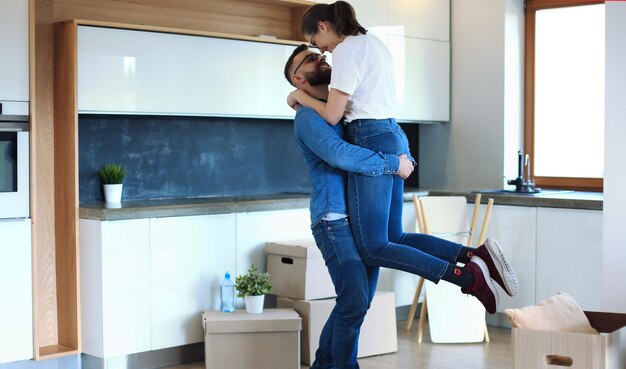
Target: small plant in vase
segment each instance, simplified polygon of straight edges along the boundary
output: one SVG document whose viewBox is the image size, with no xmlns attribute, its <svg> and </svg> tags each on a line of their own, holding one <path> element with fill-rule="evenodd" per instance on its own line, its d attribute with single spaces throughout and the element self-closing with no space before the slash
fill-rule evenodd
<svg viewBox="0 0 626 369">
<path fill-rule="evenodd" d="M 126 171 L 121 164 L 116 164 L 110 163 L 102 166 L 99 171 L 99 176 L 103 186 L 105 198 L 105 201 L 110 204 L 121 204 L 123 181 L 126 175 Z"/>
<path fill-rule="evenodd" d="M 260 314 L 263 310 L 264 296 L 271 291 L 271 285 L 269 281 L 269 274 L 259 272 L 253 264 L 248 270 L 246 274 L 236 277 L 235 283 L 235 287 L 238 293 L 237 297 L 243 297 L 245 301 L 246 311 L 249 313 Z"/>
</svg>

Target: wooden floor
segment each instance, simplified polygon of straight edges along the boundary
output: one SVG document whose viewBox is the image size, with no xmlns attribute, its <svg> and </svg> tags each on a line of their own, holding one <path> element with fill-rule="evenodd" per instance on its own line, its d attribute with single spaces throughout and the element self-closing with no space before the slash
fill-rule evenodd
<svg viewBox="0 0 626 369">
<path fill-rule="evenodd" d="M 398 327 L 398 353 L 389 354 L 359 359 L 360 369 L 403 369 L 408 368 L 431 369 L 503 369 L 512 368 L 511 341 L 510 330 L 505 328 L 489 327 L 491 343 L 461 344 L 434 344 L 430 342 L 430 337 L 426 326 L 423 344 L 418 344 L 416 340 L 416 324 L 411 332 L 405 331 L 405 322 L 399 322 Z M 165 369 L 204 369 L 203 361 L 171 367 Z M 308 366 L 302 366 L 302 369 L 308 368 Z"/>
</svg>

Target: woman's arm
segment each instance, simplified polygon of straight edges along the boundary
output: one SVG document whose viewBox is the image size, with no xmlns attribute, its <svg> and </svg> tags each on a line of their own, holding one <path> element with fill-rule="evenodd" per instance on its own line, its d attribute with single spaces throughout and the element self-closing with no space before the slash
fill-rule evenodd
<svg viewBox="0 0 626 369">
<path fill-rule="evenodd" d="M 343 118 L 349 95 L 339 90 L 331 88 L 329 92 L 328 100 L 326 103 L 312 97 L 302 90 L 298 89 L 292 92 L 288 97 L 288 104 L 293 107 L 297 104 L 311 108 L 316 111 L 319 115 L 323 117 L 325 121 L 332 125 L 336 125 Z"/>
</svg>

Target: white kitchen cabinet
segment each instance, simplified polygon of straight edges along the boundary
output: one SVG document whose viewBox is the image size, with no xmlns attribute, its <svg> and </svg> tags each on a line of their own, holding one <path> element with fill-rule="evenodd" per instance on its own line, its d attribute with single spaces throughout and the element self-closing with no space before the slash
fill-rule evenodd
<svg viewBox="0 0 626 369">
<path fill-rule="evenodd" d="M 449 121 L 450 113 L 450 44 L 445 42 L 426 40 L 392 35 L 388 35 L 388 47 L 393 57 L 394 63 L 394 75 L 396 87 L 397 107 L 396 119 L 400 121 Z"/>
<path fill-rule="evenodd" d="M 219 287 L 226 271 L 234 272 L 236 252 L 235 244 L 236 224 L 236 214 L 214 215 L 150 219 L 150 304 L 151 350 L 184 345 L 204 341 L 204 336 L 201 319 L 202 310 L 219 310 Z"/>
<path fill-rule="evenodd" d="M 389 34 L 409 37 L 448 42 L 450 41 L 450 0 L 389 0 L 388 24 Z"/>
<path fill-rule="evenodd" d="M 495 239 L 499 242 L 508 262 L 516 272 L 519 283 L 519 290 L 515 297 L 510 297 L 498 286 L 500 301 L 498 311 L 502 312 L 508 308 L 521 308 L 535 303 L 536 270 L 535 265 L 537 256 L 536 249 L 537 207 L 524 207 L 495 205 L 492 210 L 491 219 L 488 230 L 487 236 Z M 478 224 L 474 239 L 474 247 L 480 232 L 486 206 L 481 205 L 478 218 Z M 473 204 L 468 204 L 469 215 L 473 210 Z"/>
<path fill-rule="evenodd" d="M 28 112 L 15 112 L 8 110 L 9 106 L 14 102 L 19 101 L 24 102 L 29 100 L 29 60 L 28 55 L 29 49 L 28 26 L 28 1 L 24 0 L 2 0 L 0 3 L 0 102 L 6 102 L 7 106 L 3 106 L 3 114 L 28 114 Z"/>
<path fill-rule="evenodd" d="M 78 31 L 78 109 L 80 113 L 103 113 L 181 115 L 240 117 L 293 118 L 295 113 L 285 102 L 286 97 L 294 88 L 282 77 L 285 62 L 296 46 L 198 36 L 85 26 L 79 26 Z"/>
<path fill-rule="evenodd" d="M 0 364 L 21 360 L 27 360 L 33 357 L 32 286 L 31 245 L 31 219 L 16 219 L 14 220 L 0 220 Z"/>
<path fill-rule="evenodd" d="M 148 219 L 113 221 L 101 221 L 80 219 L 81 306 L 82 326 L 82 351 L 87 354 L 101 358 L 106 358 L 146 351 L 150 350 L 150 236 Z"/>
<path fill-rule="evenodd" d="M 601 307 L 601 301 L 603 229 L 602 211 L 566 209 L 537 208 L 537 288 L 536 299 L 539 301 L 552 296 L 560 291 L 570 294 L 584 310 L 600 311 Z"/>
<path fill-rule="evenodd" d="M 348 2 L 354 7 L 358 22 L 369 31 L 376 31 L 388 33 L 389 21 L 389 0 L 349 0 Z"/>
<path fill-rule="evenodd" d="M 370 31 L 374 31 L 401 36 L 449 42 L 450 38 L 450 0 L 348 0 L 355 10 L 357 18 L 361 25 Z M 318 3 L 333 3 L 335 0 L 317 0 Z"/>
<path fill-rule="evenodd" d="M 308 208 L 300 208 L 302 209 L 281 210 L 241 213 L 236 214 L 237 220 L 237 264 L 236 271 L 237 275 L 244 274 L 252 263 L 257 266 L 259 270 L 266 271 L 266 264 L 265 243 L 270 241 L 293 240 L 312 238 L 310 216 L 310 212 Z"/>
</svg>

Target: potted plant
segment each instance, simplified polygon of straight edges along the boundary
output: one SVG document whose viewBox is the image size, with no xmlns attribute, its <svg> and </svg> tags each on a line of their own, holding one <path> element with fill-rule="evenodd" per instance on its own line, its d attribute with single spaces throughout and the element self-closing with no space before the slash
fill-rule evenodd
<svg viewBox="0 0 626 369">
<path fill-rule="evenodd" d="M 121 204 L 123 181 L 126 175 L 126 171 L 121 164 L 116 164 L 110 163 L 102 166 L 99 171 L 99 176 L 103 186 L 105 198 L 105 201 L 110 204 Z"/>
<path fill-rule="evenodd" d="M 248 313 L 259 314 L 263 311 L 264 298 L 265 294 L 270 292 L 272 287 L 269 281 L 269 274 L 259 272 L 253 264 L 248 270 L 246 274 L 236 277 L 235 283 L 235 287 L 238 292 L 238 297 L 243 297 L 245 301 L 246 310 Z"/>
</svg>

